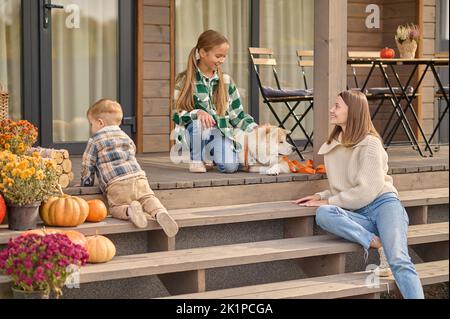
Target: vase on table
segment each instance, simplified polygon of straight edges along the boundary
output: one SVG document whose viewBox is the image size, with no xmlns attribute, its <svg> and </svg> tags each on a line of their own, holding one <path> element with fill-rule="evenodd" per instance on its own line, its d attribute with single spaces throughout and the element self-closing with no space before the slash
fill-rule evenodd
<svg viewBox="0 0 450 319">
<path fill-rule="evenodd" d="M 35 203 L 21 206 L 21 205 L 8 204 L 7 216 L 8 218 L 8 228 L 11 230 L 19 230 L 19 231 L 36 229 L 39 218 L 39 208 L 42 202 L 37 202 Z"/>
<path fill-rule="evenodd" d="M 414 59 L 416 54 L 417 48 L 418 46 L 416 41 L 408 39 L 400 43 L 397 39 L 396 42 L 397 46 L 400 53 L 400 57 L 404 59 Z"/>
</svg>

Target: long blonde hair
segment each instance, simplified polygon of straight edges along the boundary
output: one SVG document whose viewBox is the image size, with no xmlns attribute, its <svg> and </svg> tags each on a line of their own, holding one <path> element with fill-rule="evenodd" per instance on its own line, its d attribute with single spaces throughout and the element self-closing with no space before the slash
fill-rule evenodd
<svg viewBox="0 0 450 319">
<path fill-rule="evenodd" d="M 336 125 L 332 131 L 326 143 L 330 144 L 333 140 L 337 140 L 338 136 L 342 133 L 342 138 L 341 143 L 347 147 L 351 147 L 361 142 L 368 135 L 373 135 L 381 140 L 381 138 L 374 126 L 371 119 L 368 101 L 365 95 L 359 91 L 349 91 L 340 92 L 339 95 L 348 107 L 348 114 L 345 131 L 344 132 L 340 126 Z"/>
<path fill-rule="evenodd" d="M 213 30 L 207 30 L 201 34 L 195 47 L 190 51 L 186 70 L 178 75 L 175 82 L 178 83 L 184 79 L 184 82 L 182 86 L 181 92 L 176 102 L 176 108 L 177 112 L 194 110 L 194 98 L 197 62 L 196 57 L 196 53 L 202 49 L 207 52 L 217 46 L 219 46 L 225 43 L 229 44 L 229 41 L 221 34 Z M 218 67 L 218 72 L 219 80 L 218 87 L 213 94 L 213 102 L 219 115 L 223 116 L 228 108 L 228 95 L 224 79 L 224 75 L 221 67 Z"/>
</svg>

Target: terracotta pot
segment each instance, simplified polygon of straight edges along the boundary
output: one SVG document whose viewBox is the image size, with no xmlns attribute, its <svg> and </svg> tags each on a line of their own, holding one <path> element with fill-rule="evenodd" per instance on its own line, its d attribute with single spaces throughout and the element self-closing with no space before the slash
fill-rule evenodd
<svg viewBox="0 0 450 319">
<path fill-rule="evenodd" d="M 49 295 L 50 295 L 49 291 L 39 291 L 27 292 L 22 290 L 14 289 L 16 288 L 11 288 L 12 290 L 14 299 L 49 299 Z"/>
<path fill-rule="evenodd" d="M 8 218 L 8 228 L 11 230 L 31 230 L 36 228 L 39 217 L 39 212 L 40 202 L 37 202 L 31 205 L 19 206 L 9 204 L 7 212 Z"/>
</svg>

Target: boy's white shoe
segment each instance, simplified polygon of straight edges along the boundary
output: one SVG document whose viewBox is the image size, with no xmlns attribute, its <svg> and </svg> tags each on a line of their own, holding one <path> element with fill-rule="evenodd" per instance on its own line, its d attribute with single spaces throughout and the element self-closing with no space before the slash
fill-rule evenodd
<svg viewBox="0 0 450 319">
<path fill-rule="evenodd" d="M 380 264 L 374 271 L 375 275 L 376 275 L 380 277 L 388 277 L 392 275 L 392 272 L 387 261 L 387 259 L 385 255 L 383 247 L 379 247 L 378 251 L 380 258 Z"/>
<path fill-rule="evenodd" d="M 177 234 L 179 229 L 178 225 L 174 219 L 169 215 L 167 211 L 162 211 L 156 214 L 156 220 L 168 237 L 173 237 Z"/>
<path fill-rule="evenodd" d="M 194 161 L 196 162 L 191 162 L 189 166 L 189 171 L 192 173 L 206 173 L 206 171 L 207 171 L 205 166 L 202 162 Z"/>
<path fill-rule="evenodd" d="M 138 228 L 146 228 L 148 224 L 148 221 L 143 211 L 142 206 L 138 201 L 132 201 L 127 210 L 127 213 L 130 221 Z"/>
</svg>

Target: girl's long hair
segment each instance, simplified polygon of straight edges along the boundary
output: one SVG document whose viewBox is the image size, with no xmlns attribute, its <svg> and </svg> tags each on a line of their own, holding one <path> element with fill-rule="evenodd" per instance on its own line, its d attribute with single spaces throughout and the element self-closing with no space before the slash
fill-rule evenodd
<svg viewBox="0 0 450 319">
<path fill-rule="evenodd" d="M 330 144 L 333 140 L 337 140 L 340 134 L 342 133 L 341 143 L 347 147 L 351 147 L 359 143 L 366 138 L 367 135 L 373 135 L 381 140 L 381 138 L 374 126 L 371 119 L 368 101 L 365 95 L 359 91 L 349 91 L 340 92 L 339 95 L 348 107 L 348 114 L 345 131 L 344 132 L 340 126 L 336 125 L 332 131 L 326 143 Z"/>
<path fill-rule="evenodd" d="M 229 44 L 229 41 L 224 36 L 217 32 L 212 30 L 209 30 L 202 33 L 199 38 L 196 46 L 190 51 L 186 70 L 178 75 L 176 79 L 176 84 L 183 80 L 181 92 L 176 102 L 176 108 L 177 112 L 194 110 L 194 98 L 197 62 L 196 54 L 200 49 L 204 49 L 207 52 L 215 47 L 225 43 Z M 219 81 L 218 86 L 213 95 L 213 102 L 219 115 L 223 116 L 228 108 L 228 96 L 224 79 L 224 75 L 221 67 L 218 67 L 217 73 L 218 71 Z"/>
</svg>

